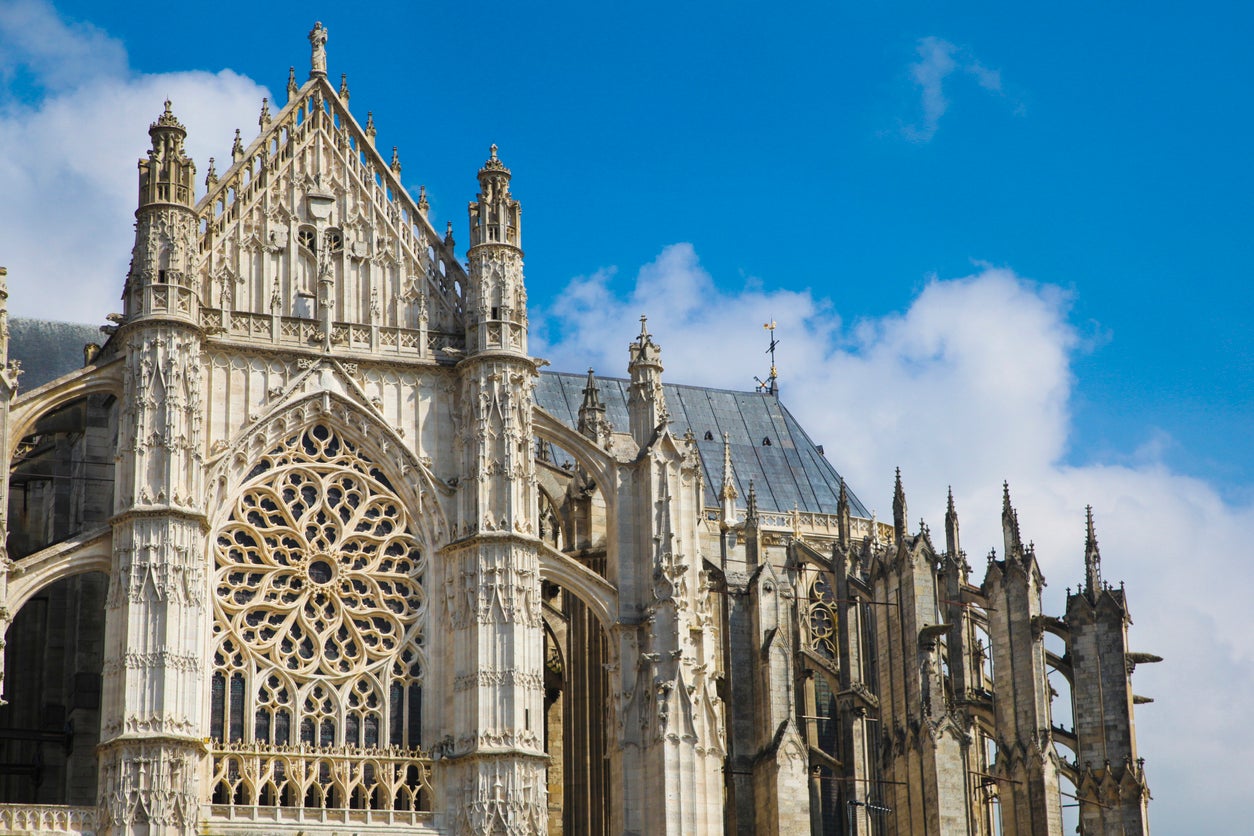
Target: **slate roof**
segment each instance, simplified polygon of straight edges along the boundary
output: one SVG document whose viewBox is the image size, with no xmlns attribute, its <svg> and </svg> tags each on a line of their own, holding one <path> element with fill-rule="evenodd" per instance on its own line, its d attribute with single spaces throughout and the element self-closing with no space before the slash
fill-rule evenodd
<svg viewBox="0 0 1254 836">
<path fill-rule="evenodd" d="M 704 468 L 706 506 L 718 506 L 717 493 L 722 484 L 723 432 L 728 433 L 739 504 L 743 509 L 752 479 L 761 510 L 836 513 L 841 476 L 775 395 L 663 383 L 672 431 L 680 435 L 692 428 Z M 538 405 L 567 425 L 575 428 L 587 375 L 542 371 L 535 394 Z M 615 378 L 597 378 L 601 399 L 606 408 L 606 418 L 618 432 L 628 431 L 627 393 L 629 381 Z M 865 518 L 871 516 L 847 485 L 852 515 Z"/>
</svg>

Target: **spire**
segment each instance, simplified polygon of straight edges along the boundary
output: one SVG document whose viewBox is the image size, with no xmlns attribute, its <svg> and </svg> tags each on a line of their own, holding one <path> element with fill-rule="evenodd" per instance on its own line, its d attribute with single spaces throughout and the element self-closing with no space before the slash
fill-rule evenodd
<svg viewBox="0 0 1254 836">
<path fill-rule="evenodd" d="M 948 490 L 947 509 L 945 518 L 946 548 L 949 555 L 955 561 L 960 560 L 959 523 L 953 496 L 952 487 Z"/>
<path fill-rule="evenodd" d="M 350 93 L 347 81 L 347 74 L 342 72 L 340 87 L 338 93 L 343 104 L 347 107 L 350 97 Z"/>
<path fill-rule="evenodd" d="M 599 387 L 596 381 L 594 370 L 589 367 L 585 387 L 582 391 L 583 399 L 578 414 L 578 423 L 577 427 L 580 433 L 596 441 L 605 422 L 606 409 L 599 396 Z"/>
<path fill-rule="evenodd" d="M 1003 483 L 1003 503 L 1002 520 L 1006 559 L 1009 560 L 1014 556 L 1022 553 L 1022 546 L 1017 513 L 1012 506 L 1009 492 L 1008 481 Z"/>
<path fill-rule="evenodd" d="M 900 468 L 898 467 L 896 471 L 893 505 L 895 535 L 899 543 L 908 535 L 907 527 L 908 523 L 907 508 Z"/>
<path fill-rule="evenodd" d="M 735 484 L 735 479 L 732 461 L 730 440 L 729 433 L 723 432 L 723 457 L 722 484 L 719 495 L 720 499 L 727 500 L 735 500 L 738 496 Z"/>
<path fill-rule="evenodd" d="M 311 64 L 310 77 L 320 76 L 325 77 L 327 72 L 327 58 L 326 47 L 329 31 L 320 21 L 315 23 L 314 27 L 310 32 L 308 36 L 311 46 Z"/>
<path fill-rule="evenodd" d="M 296 67 L 292 66 L 289 69 L 289 76 L 287 84 L 287 91 L 288 103 L 297 95 L 299 89 L 296 81 L 295 68 Z"/>
<path fill-rule="evenodd" d="M 1086 575 L 1084 591 L 1091 597 L 1096 595 L 1102 588 L 1101 571 L 1101 559 L 1093 522 L 1092 506 L 1088 505 L 1086 509 L 1086 529 L 1085 562 Z"/>
<path fill-rule="evenodd" d="M 838 529 L 840 544 L 846 547 L 850 545 L 851 533 L 851 512 L 845 480 L 842 476 L 840 480 L 837 508 Z"/>
<path fill-rule="evenodd" d="M 631 432 L 637 444 L 642 448 L 650 442 L 654 435 L 668 420 L 668 416 L 661 379 L 663 368 L 660 359 L 661 349 L 652 339 L 647 327 L 647 316 L 641 315 L 641 331 L 636 341 L 629 346 L 629 372 L 631 379 L 628 395 L 628 408 Z"/>
<path fill-rule="evenodd" d="M 752 478 L 749 482 L 746 511 L 746 523 L 751 521 L 756 524 L 758 517 L 758 508 L 756 492 Z"/>
</svg>

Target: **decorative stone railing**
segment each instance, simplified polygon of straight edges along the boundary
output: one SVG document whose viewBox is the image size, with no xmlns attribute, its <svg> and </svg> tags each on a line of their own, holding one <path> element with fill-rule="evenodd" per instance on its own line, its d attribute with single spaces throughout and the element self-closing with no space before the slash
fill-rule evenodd
<svg viewBox="0 0 1254 836">
<path fill-rule="evenodd" d="M 838 535 L 839 515 L 795 510 L 784 512 L 759 512 L 759 526 L 765 530 L 788 531 L 798 535 L 808 535 L 834 538 Z M 893 525 L 876 520 L 853 517 L 851 521 L 851 537 L 856 543 L 875 533 L 874 538 L 876 543 L 887 543 L 893 541 Z M 719 520 L 720 508 L 706 508 L 706 520 Z"/>
<path fill-rule="evenodd" d="M 356 324 L 337 322 L 332 324 L 331 339 L 332 344 L 351 351 L 378 353 L 413 357 L 432 358 L 438 350 L 448 347 L 461 348 L 464 343 L 464 335 L 433 330 Z M 204 309 L 202 322 L 213 334 L 294 347 L 306 347 L 323 340 L 322 325 L 316 319 L 213 309 Z"/>
<path fill-rule="evenodd" d="M 319 822 L 349 824 L 393 824 L 418 826 L 430 823 L 432 807 L 431 761 L 423 752 L 399 748 L 315 747 L 306 745 L 294 747 L 236 743 L 214 748 L 210 790 L 212 818 L 261 822 Z"/>
<path fill-rule="evenodd" d="M 49 805 L 0 804 L 0 834 L 54 833 L 84 836 L 94 836 L 96 827 L 96 809 L 92 807 L 80 807 Z"/>
</svg>

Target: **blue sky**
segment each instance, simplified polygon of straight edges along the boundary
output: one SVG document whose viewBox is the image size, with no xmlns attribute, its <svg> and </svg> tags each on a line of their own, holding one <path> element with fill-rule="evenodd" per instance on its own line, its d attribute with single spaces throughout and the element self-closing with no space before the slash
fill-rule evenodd
<svg viewBox="0 0 1254 836">
<path fill-rule="evenodd" d="M 1241 3 L 1191 3 L 1187 15 L 1172 3 L 1061 3 L 1030 11 L 1006 3 L 798 3 L 773 7 L 736 3 L 494 4 L 473 18 L 458 4 L 427 4 L 369 14 L 327 6 L 332 76 L 348 71 L 355 107 L 376 110 L 381 146 L 400 145 L 407 184 L 427 183 L 438 216 L 461 226 L 483 147 L 495 140 L 515 172 L 527 214 L 528 278 L 533 298 L 546 299 L 572 278 L 612 264 L 632 271 L 675 240 L 691 242 L 719 286 L 809 287 L 835 301 L 846 318 L 898 311 L 931 275 L 960 276 L 981 260 L 1072 291 L 1071 315 L 1090 347 L 1076 361 L 1074 456 L 1118 461 L 1151 444 L 1172 465 L 1240 493 L 1254 478 L 1254 434 L 1245 431 L 1254 397 L 1254 339 L 1244 321 L 1254 307 L 1251 284 L 1254 159 L 1246 150 L 1251 118 L 1243 106 L 1254 70 L 1252 7 Z M 280 92 L 290 63 L 304 73 L 307 5 L 280 3 L 213 38 L 214 18 L 137 14 L 122 4 L 70 3 L 57 6 L 68 18 L 91 22 L 125 44 L 134 73 L 231 69 Z M 950 45 L 953 69 L 937 82 L 946 107 L 931 118 L 912 66 L 928 38 Z"/>
<path fill-rule="evenodd" d="M 381 150 L 399 146 L 406 187 L 427 186 L 438 228 L 449 218 L 464 242 L 465 208 L 489 143 L 498 143 L 522 204 L 535 346 L 560 368 L 622 374 L 636 315 L 648 311 L 671 381 L 745 388 L 766 371 L 761 321 L 779 319 L 784 399 L 872 508 L 889 509 L 892 466 L 902 464 L 912 504 L 938 531 L 945 486 L 952 482 L 964 515 L 964 541 L 976 555 L 995 544 L 1002 478 L 1011 479 L 1026 531 L 1042 547 L 1052 607 L 1081 573 L 1083 505 L 1094 504 L 1107 568 L 1130 583 L 1134 648 L 1163 653 L 1169 663 L 1137 671 L 1137 684 L 1159 700 L 1137 712 L 1155 800 L 1151 818 L 1165 833 L 1234 828 L 1243 771 L 1231 753 L 1254 746 L 1243 712 L 1254 677 L 1249 600 L 1254 573 L 1234 551 L 1254 522 L 1254 330 L 1250 329 L 1254 159 L 1248 152 L 1254 6 L 1229 3 L 1059 3 L 1032 9 L 1012 3 L 713 4 L 458 4 L 356 10 L 275 2 L 234 22 L 186 5 L 148 15 L 121 4 L 0 2 L 0 180 L 10 197 L 0 207 L 0 264 L 8 265 L 14 313 L 100 322 L 114 308 L 129 254 L 135 166 L 163 97 L 172 96 L 202 174 L 209 154 L 227 159 L 235 127 L 252 136 L 261 95 L 282 95 L 290 64 L 305 78 L 313 17 L 330 27 L 329 75 L 348 72 L 353 113 L 374 112 Z M 1227 780 L 1202 779 L 1201 761 L 1229 763 Z M 1187 685 L 1208 682 L 1204 699 Z"/>
</svg>

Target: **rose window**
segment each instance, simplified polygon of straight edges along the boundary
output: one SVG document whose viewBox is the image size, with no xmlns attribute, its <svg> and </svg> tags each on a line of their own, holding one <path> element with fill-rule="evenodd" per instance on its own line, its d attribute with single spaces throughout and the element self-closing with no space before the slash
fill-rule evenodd
<svg viewBox="0 0 1254 836">
<path fill-rule="evenodd" d="M 421 742 L 422 627 L 427 607 L 422 581 L 426 562 L 406 510 L 384 474 L 332 429 L 320 423 L 287 439 L 261 458 L 233 499 L 229 516 L 214 536 L 215 584 L 215 668 L 211 696 L 211 737 L 228 747 L 250 746 L 257 751 L 300 744 L 321 749 L 398 747 L 415 751 Z M 356 802 L 343 791 L 296 792 L 280 781 L 271 792 L 244 793 L 262 803 L 334 805 L 381 802 L 384 792 L 374 785 Z M 216 796 L 233 798 L 230 770 L 225 768 Z"/>
</svg>

